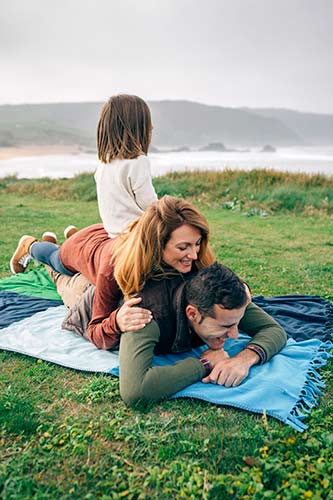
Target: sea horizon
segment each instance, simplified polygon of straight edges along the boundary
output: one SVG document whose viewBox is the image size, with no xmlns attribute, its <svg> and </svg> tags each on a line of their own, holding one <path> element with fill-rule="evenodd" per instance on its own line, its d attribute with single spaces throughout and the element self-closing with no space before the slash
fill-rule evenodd
<svg viewBox="0 0 333 500">
<path fill-rule="evenodd" d="M 239 170 L 268 169 L 278 171 L 294 173 L 321 174 L 329 176 L 333 176 L 333 146 L 311 146 L 307 147 L 298 147 L 280 148 L 275 152 L 262 152 L 258 149 L 242 152 L 197 151 L 173 152 L 161 151 L 148 154 L 151 164 L 152 177 L 164 175 L 170 172 L 179 171 L 205 170 L 222 171 L 226 169 Z M 0 160 L 0 178 L 15 174 L 19 178 L 38 178 L 42 177 L 59 178 L 69 178 L 81 173 L 94 172 L 98 164 L 98 159 L 96 153 L 68 153 L 64 154 L 54 154 L 23 156 Z"/>
</svg>

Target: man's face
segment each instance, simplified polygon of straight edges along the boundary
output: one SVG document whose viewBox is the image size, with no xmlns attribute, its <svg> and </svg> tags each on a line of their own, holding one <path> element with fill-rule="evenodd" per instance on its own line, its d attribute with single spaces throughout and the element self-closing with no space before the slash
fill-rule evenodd
<svg viewBox="0 0 333 500">
<path fill-rule="evenodd" d="M 238 309 L 226 309 L 219 305 L 214 305 L 215 318 L 207 316 L 206 315 L 202 321 L 202 316 L 194 306 L 190 305 L 186 307 L 186 313 L 191 327 L 195 332 L 210 348 L 215 350 L 223 348 L 223 346 L 228 337 L 235 339 L 238 337 L 238 325 L 244 314 L 248 303 L 248 301 L 244 306 Z"/>
</svg>

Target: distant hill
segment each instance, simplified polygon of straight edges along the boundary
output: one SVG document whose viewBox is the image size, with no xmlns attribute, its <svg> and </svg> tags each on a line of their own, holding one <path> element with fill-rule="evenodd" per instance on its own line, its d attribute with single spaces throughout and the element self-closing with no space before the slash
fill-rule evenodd
<svg viewBox="0 0 333 500">
<path fill-rule="evenodd" d="M 333 116 L 303 113 L 290 110 L 272 109 L 228 108 L 204 105 L 194 102 L 165 100 L 149 102 L 154 122 L 153 143 L 155 147 L 176 148 L 190 147 L 199 149 L 210 143 L 223 143 L 227 147 L 248 147 L 253 146 L 262 147 L 267 143 L 275 147 L 296 145 L 333 144 Z M 95 147 L 96 127 L 101 108 L 103 103 L 98 102 L 86 103 L 60 103 L 0 106 L 0 147 L 34 144 L 42 145 L 65 144 L 76 144 L 89 148 Z"/>
<path fill-rule="evenodd" d="M 184 145 L 202 147 L 210 143 L 221 142 L 227 146 L 257 146 L 269 143 L 276 145 L 295 145 L 303 143 L 303 139 L 275 118 L 263 117 L 246 110 L 205 105 L 188 101 L 153 101 L 149 103 L 154 120 L 154 144 L 166 146 Z"/>
<path fill-rule="evenodd" d="M 305 143 L 309 145 L 333 145 L 333 116 L 313 113 L 306 113 L 285 109 L 264 108 L 260 109 L 253 109 L 243 108 L 264 117 L 272 117 L 282 122 L 304 140 Z"/>
<path fill-rule="evenodd" d="M 96 126 L 102 103 L 50 103 L 48 104 L 12 105 L 0 106 L 0 145 L 10 142 L 14 145 L 18 145 L 37 144 L 41 145 L 62 144 L 78 144 L 89 147 L 95 147 Z"/>
</svg>

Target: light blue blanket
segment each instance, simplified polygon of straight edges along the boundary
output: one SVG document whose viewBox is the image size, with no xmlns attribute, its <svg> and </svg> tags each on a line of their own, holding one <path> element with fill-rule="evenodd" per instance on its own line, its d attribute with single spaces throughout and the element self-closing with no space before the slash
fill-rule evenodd
<svg viewBox="0 0 333 500">
<path fill-rule="evenodd" d="M 253 367 L 248 378 L 239 387 L 229 388 L 198 382 L 173 395 L 172 398 L 183 397 L 198 398 L 215 404 L 231 406 L 257 413 L 265 413 L 291 426 L 300 432 L 308 427 L 303 421 L 306 415 L 317 402 L 324 384 L 317 369 L 326 364 L 333 346 L 332 342 L 315 339 L 299 342 L 289 339 L 286 347 L 269 362 L 261 366 Z M 92 344 L 70 332 L 61 329 L 60 325 L 66 313 L 64 306 L 59 306 L 38 313 L 0 330 L 0 349 L 14 351 L 78 370 L 108 373 L 118 376 L 118 353 L 99 350 Z M 201 348 L 182 355 L 155 356 L 154 361 L 155 365 L 170 364 L 187 356 L 200 356 Z M 230 355 L 236 354 L 247 342 L 246 336 L 241 336 L 237 341 L 228 340 L 225 346 Z"/>
<path fill-rule="evenodd" d="M 291 426 L 298 431 L 302 431 L 308 427 L 303 421 L 305 417 L 317 403 L 318 397 L 322 395 L 321 391 L 325 385 L 317 369 L 326 364 L 330 356 L 329 352 L 333 346 L 331 341 L 322 342 L 318 339 L 296 342 L 290 338 L 285 347 L 267 363 L 261 366 L 252 367 L 249 376 L 240 386 L 231 388 L 198 382 L 176 393 L 173 397 L 191 397 L 201 399 L 212 403 L 226 405 L 261 414 L 265 412 L 268 415 L 274 417 Z M 243 335 L 236 341 L 228 340 L 224 346 L 230 356 L 240 351 L 248 342 L 249 338 Z M 176 357 L 168 355 L 168 362 L 175 362 Z M 166 359 L 162 359 L 160 364 L 165 364 Z M 201 353 L 197 349 L 197 354 Z"/>
</svg>

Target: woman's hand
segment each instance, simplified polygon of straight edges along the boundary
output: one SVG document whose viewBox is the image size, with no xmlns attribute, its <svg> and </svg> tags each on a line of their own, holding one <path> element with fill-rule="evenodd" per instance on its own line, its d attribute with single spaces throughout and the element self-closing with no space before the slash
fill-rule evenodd
<svg viewBox="0 0 333 500">
<path fill-rule="evenodd" d="M 136 331 L 141 329 L 145 327 L 152 319 L 152 314 L 149 310 L 134 306 L 142 300 L 139 296 L 138 298 L 133 298 L 126 301 L 124 303 L 120 308 L 117 314 L 116 319 L 118 327 L 121 332 L 132 331 Z"/>
</svg>

